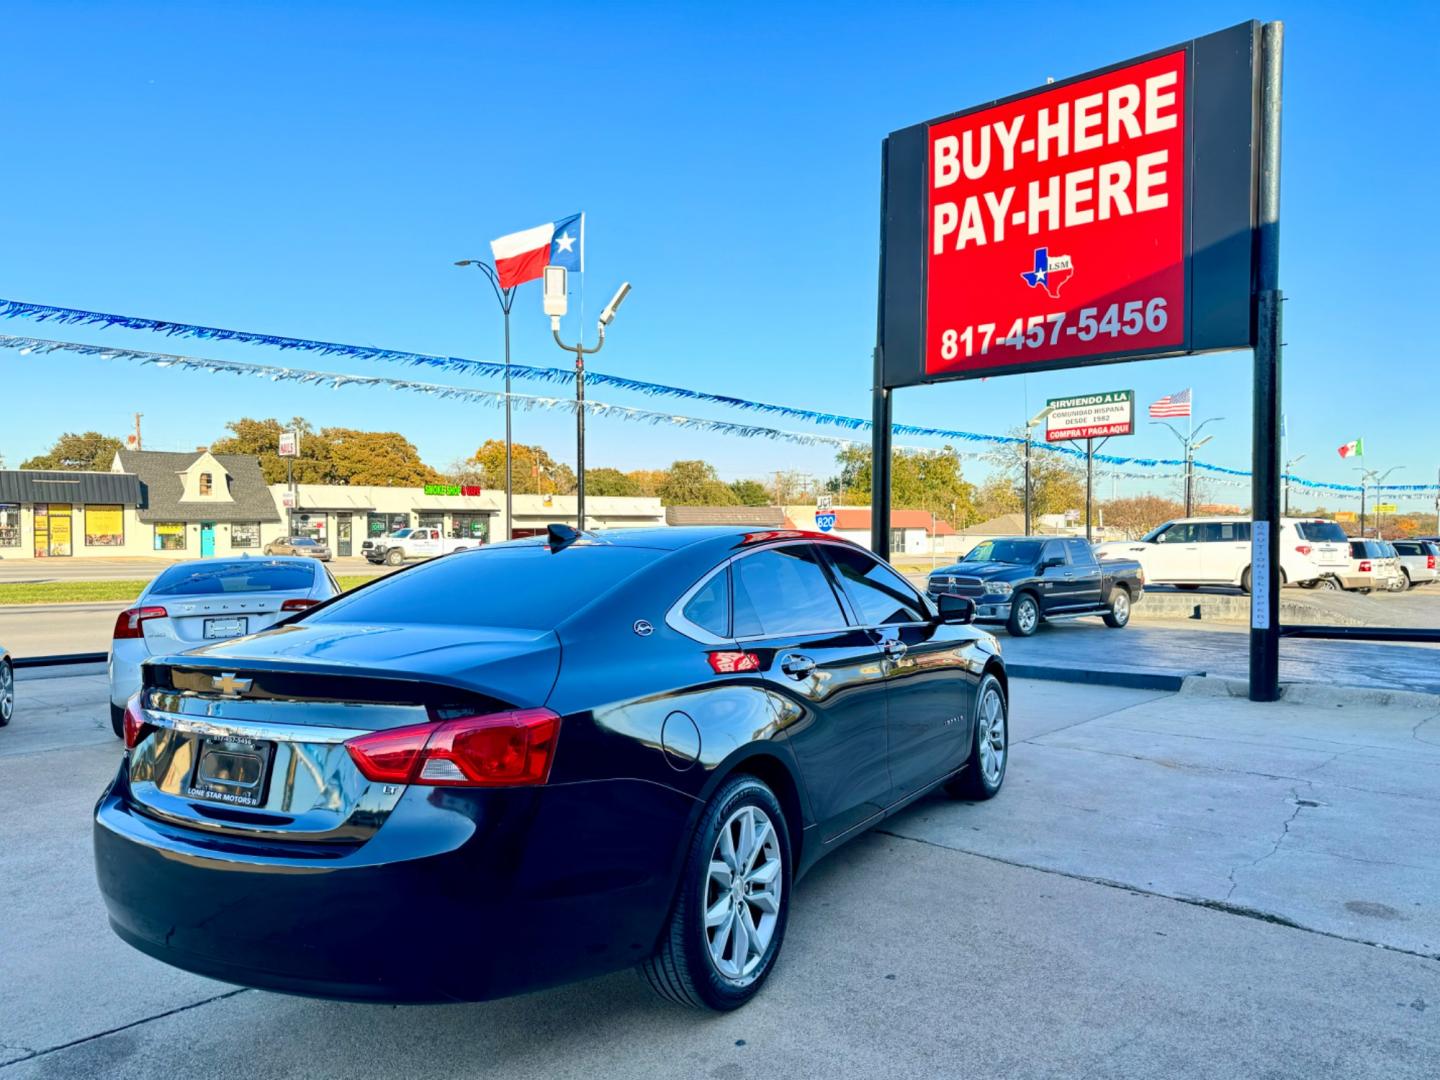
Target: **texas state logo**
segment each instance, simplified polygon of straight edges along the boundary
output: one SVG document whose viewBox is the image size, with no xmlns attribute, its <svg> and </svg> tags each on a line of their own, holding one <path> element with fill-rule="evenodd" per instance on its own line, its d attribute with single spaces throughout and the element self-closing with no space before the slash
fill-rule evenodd
<svg viewBox="0 0 1440 1080">
<path fill-rule="evenodd" d="M 1059 299 L 1062 287 L 1073 275 L 1074 271 L 1070 255 L 1050 255 L 1047 247 L 1041 247 L 1034 250 L 1034 265 L 1031 271 L 1021 272 L 1020 276 L 1024 279 L 1028 286 L 1042 288 L 1051 299 Z"/>
</svg>

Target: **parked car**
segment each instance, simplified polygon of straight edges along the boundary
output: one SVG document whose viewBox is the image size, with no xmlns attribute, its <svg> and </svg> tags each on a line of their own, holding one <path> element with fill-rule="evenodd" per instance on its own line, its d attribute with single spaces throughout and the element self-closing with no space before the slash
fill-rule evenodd
<svg viewBox="0 0 1440 1080">
<path fill-rule="evenodd" d="M 8 651 L 0 644 L 0 727 L 8 725 L 13 717 L 15 700 L 14 687 L 14 676 L 13 661 Z"/>
<path fill-rule="evenodd" d="M 482 540 L 472 538 L 448 538 L 443 535 L 443 530 L 436 528 L 405 528 L 386 536 L 365 540 L 362 544 L 362 555 L 373 563 L 396 566 L 408 560 L 427 559 L 480 546 Z"/>
<path fill-rule="evenodd" d="M 1097 557 L 1103 562 L 1116 557 L 1138 559 L 1144 567 L 1147 584 L 1171 584 L 1187 590 L 1204 585 L 1229 585 L 1250 592 L 1252 521 L 1248 518 L 1184 518 L 1162 524 L 1137 541 L 1109 541 L 1096 546 Z M 1340 580 L 1349 570 L 1348 538 L 1339 524 L 1327 520 L 1281 518 L 1279 539 L 1281 583 L 1338 589 Z"/>
<path fill-rule="evenodd" d="M 1386 585 L 1387 591 L 1398 592 L 1406 591 L 1409 585 L 1408 580 L 1405 576 L 1403 565 L 1397 550 L 1390 541 L 1380 540 L 1381 548 L 1387 560 L 1393 560 L 1393 571 Z"/>
<path fill-rule="evenodd" d="M 1398 557 L 1386 542 L 1373 539 L 1354 539 L 1349 542 L 1350 566 L 1341 581 L 1345 589 L 1369 593 L 1376 589 L 1395 589 L 1397 580 L 1404 582 Z"/>
<path fill-rule="evenodd" d="M 266 545 L 263 550 L 265 555 L 303 556 L 318 559 L 326 563 L 332 559 L 331 551 L 328 545 L 309 537 L 301 536 L 280 537 Z"/>
<path fill-rule="evenodd" d="M 141 664 L 151 656 L 175 653 L 213 641 L 254 633 L 341 593 L 328 569 L 305 557 L 243 558 L 233 559 L 205 559 L 176 564 L 163 571 L 144 588 L 134 605 L 116 616 L 108 665 L 111 723 L 116 736 L 122 736 L 125 704 L 141 687 Z"/>
<path fill-rule="evenodd" d="M 1398 554 L 1407 589 L 1417 585 L 1433 583 L 1440 577 L 1440 544 L 1424 540 L 1394 540 L 1392 545 Z"/>
<path fill-rule="evenodd" d="M 1055 538 L 1016 536 L 984 541 L 971 550 L 960 563 L 931 572 L 926 586 L 931 598 L 954 594 L 971 599 L 977 606 L 976 622 L 1005 624 L 1010 634 L 1023 637 L 1032 635 L 1043 621 L 1098 615 L 1113 629 L 1127 626 L 1133 605 L 1142 599 L 1145 577 L 1139 561 L 1115 558 L 1099 564 L 1089 543 L 1079 538 Z"/>
<path fill-rule="evenodd" d="M 795 880 L 825 854 L 937 787 L 968 800 L 999 792 L 1008 761 L 1007 676 L 994 638 L 969 624 L 975 607 L 957 596 L 933 603 L 862 547 L 822 534 L 730 528 L 641 529 L 586 533 L 552 525 L 546 537 L 475 549 L 380 577 L 273 630 L 150 661 L 125 717 L 128 752 L 94 812 L 95 867 L 114 931 L 133 946 L 172 965 L 237 984 L 328 997 L 391 1002 L 485 1000 L 638 964 L 667 999 L 720 1010 L 741 1006 L 763 986 L 783 943 Z M 420 924 L 442 939 L 393 947 L 393 934 Z"/>
</svg>

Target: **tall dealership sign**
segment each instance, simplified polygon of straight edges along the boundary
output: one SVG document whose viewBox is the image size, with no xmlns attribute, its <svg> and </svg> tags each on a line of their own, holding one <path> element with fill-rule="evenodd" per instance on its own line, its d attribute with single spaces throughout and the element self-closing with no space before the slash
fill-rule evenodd
<svg viewBox="0 0 1440 1080">
<path fill-rule="evenodd" d="M 1278 419 L 1278 182 L 1279 82 L 1282 26 L 1251 21 L 1153 53 L 894 131 L 882 143 L 881 259 L 875 381 L 872 546 L 887 555 L 889 537 L 891 392 L 898 388 L 954 380 L 1246 348 L 1256 349 L 1256 520 L 1265 517 L 1271 477 L 1278 492 L 1278 440 L 1269 429 L 1272 412 Z M 1255 609 L 1252 625 L 1269 633 L 1278 612 L 1278 591 Z M 1257 573 L 1273 564 L 1279 548 L 1271 543 L 1257 560 Z"/>
</svg>

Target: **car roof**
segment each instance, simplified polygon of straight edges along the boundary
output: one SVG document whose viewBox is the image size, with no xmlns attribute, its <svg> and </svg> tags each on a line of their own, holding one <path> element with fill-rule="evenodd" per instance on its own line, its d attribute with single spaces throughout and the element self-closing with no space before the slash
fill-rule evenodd
<svg viewBox="0 0 1440 1080">
<path fill-rule="evenodd" d="M 772 540 L 801 539 L 845 543 L 852 543 L 844 538 L 824 533 L 791 529 L 776 529 L 757 526 L 666 526 L 596 530 L 585 530 L 581 539 L 617 547 L 630 547 L 674 551 L 707 542 L 728 540 L 737 545 L 749 536 L 756 543 Z M 492 548 L 502 546 L 543 545 L 549 541 L 542 535 L 487 546 Z"/>
</svg>

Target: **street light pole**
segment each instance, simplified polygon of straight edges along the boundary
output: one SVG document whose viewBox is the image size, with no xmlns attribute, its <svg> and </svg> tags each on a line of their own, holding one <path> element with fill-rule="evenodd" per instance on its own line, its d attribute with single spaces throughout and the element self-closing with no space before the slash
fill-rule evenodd
<svg viewBox="0 0 1440 1080">
<path fill-rule="evenodd" d="M 1382 474 L 1379 470 L 1356 467 L 1362 473 L 1361 500 L 1360 537 L 1366 537 L 1366 492 L 1368 484 L 1372 483 L 1376 486 L 1378 495 L 1378 488 L 1390 474 L 1404 467 L 1403 465 L 1398 465 L 1385 470 Z"/>
<path fill-rule="evenodd" d="M 479 259 L 466 259 L 455 262 L 456 266 L 474 266 L 482 272 L 490 283 L 498 301 L 503 315 L 504 330 L 505 452 L 505 512 L 503 540 L 511 539 L 513 531 L 513 459 L 512 434 L 510 314 L 517 286 L 502 289 L 497 272 L 491 264 Z"/>
<path fill-rule="evenodd" d="M 1196 438 L 1205 426 L 1212 422 L 1221 421 L 1225 417 L 1210 417 L 1190 429 L 1188 434 L 1181 434 L 1177 428 L 1165 421 L 1151 421 L 1152 424 L 1158 424 L 1169 429 L 1182 444 L 1183 449 L 1185 517 L 1193 516 L 1193 465 L 1194 459 L 1193 450 L 1213 439 L 1214 435 L 1201 439 Z"/>
<path fill-rule="evenodd" d="M 1290 516 L 1290 477 L 1292 467 L 1305 458 L 1306 454 L 1301 454 L 1285 462 L 1283 479 L 1284 487 L 1284 516 Z"/>
<path fill-rule="evenodd" d="M 1046 417 L 1050 411 L 1049 405 L 1028 420 L 1025 429 L 1024 484 L 1023 492 L 1024 532 L 1027 536 L 1032 535 L 1032 508 L 1033 492 L 1032 469 L 1032 428 Z"/>
</svg>

